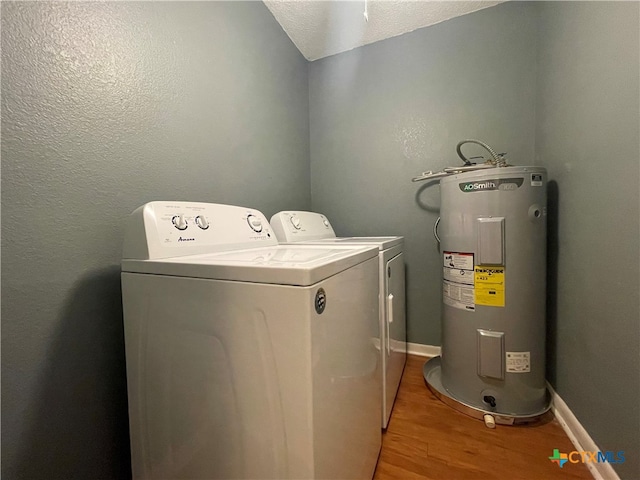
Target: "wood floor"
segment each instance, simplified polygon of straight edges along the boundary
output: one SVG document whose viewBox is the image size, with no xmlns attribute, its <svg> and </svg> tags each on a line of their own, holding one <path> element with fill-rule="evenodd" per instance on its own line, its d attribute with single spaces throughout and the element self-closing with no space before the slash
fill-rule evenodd
<svg viewBox="0 0 640 480">
<path fill-rule="evenodd" d="M 559 424 L 550 412 L 537 423 L 526 426 L 498 426 L 494 429 L 488 429 L 481 420 L 474 419 L 454 410 L 437 399 L 428 389 L 422 375 L 422 367 L 426 361 L 425 357 L 409 356 L 388 429 L 383 435 L 382 448 L 373 480 L 417 480 L 421 479 L 444 480 L 473 479 L 521 479 L 544 480 L 551 479 L 568 480 L 593 478 L 584 464 L 565 464 L 562 469 L 548 458 L 556 447 L 563 453 L 569 453 L 575 449 Z"/>
</svg>

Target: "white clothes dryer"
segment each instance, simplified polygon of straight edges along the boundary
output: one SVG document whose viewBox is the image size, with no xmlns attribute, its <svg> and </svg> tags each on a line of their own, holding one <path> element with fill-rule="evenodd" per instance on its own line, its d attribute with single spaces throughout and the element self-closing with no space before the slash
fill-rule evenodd
<svg viewBox="0 0 640 480">
<path fill-rule="evenodd" d="M 406 362 L 407 347 L 406 330 L 405 271 L 403 247 L 405 239 L 401 236 L 363 237 L 337 237 L 328 219 L 322 214 L 303 211 L 284 211 L 273 215 L 269 223 L 281 244 L 334 245 L 373 245 L 379 249 L 379 306 L 380 318 L 379 323 L 381 341 L 379 347 L 381 362 L 382 406 L 382 429 L 387 428 Z"/>
<path fill-rule="evenodd" d="M 279 245 L 265 217 L 258 210 L 226 205 L 179 202 L 151 202 L 135 210 L 127 220 L 122 263 L 122 286 L 133 479 L 181 478 L 226 479 L 232 478 L 313 479 L 372 478 L 381 444 L 379 362 L 375 345 L 378 332 L 378 249 L 370 246 L 344 247 L 325 245 Z"/>
</svg>

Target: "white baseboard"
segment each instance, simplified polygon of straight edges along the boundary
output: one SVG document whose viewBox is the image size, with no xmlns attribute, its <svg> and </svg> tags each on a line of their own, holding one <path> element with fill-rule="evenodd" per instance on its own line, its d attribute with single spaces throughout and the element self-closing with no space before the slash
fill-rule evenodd
<svg viewBox="0 0 640 480">
<path fill-rule="evenodd" d="M 414 355 L 428 357 L 434 357 L 440 355 L 441 346 L 426 345 L 414 343 L 407 343 L 407 353 Z"/>
<path fill-rule="evenodd" d="M 553 413 L 577 451 L 600 451 L 600 449 L 563 400 L 555 391 L 550 384 L 547 383 L 551 397 L 551 409 Z M 601 463 L 590 463 L 585 463 L 595 480 L 621 480 L 610 463 L 605 462 Z M 441 354 L 441 347 L 414 343 L 407 343 L 407 353 L 414 355 L 428 357 L 434 357 Z"/>
<path fill-rule="evenodd" d="M 551 409 L 560 424 L 576 449 L 576 451 L 600 451 L 599 448 L 563 400 L 555 391 L 549 383 L 546 383 L 551 394 Z M 610 463 L 605 462 L 592 463 L 591 462 L 584 464 L 587 466 L 595 480 L 621 480 Z"/>
</svg>

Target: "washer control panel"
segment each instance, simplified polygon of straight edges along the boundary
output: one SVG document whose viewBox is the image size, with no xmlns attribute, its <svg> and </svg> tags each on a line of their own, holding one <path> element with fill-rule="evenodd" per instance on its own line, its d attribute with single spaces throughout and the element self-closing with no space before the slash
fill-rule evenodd
<svg viewBox="0 0 640 480">
<path fill-rule="evenodd" d="M 260 247 L 278 244 L 276 237 L 273 233 L 265 217 L 260 211 L 244 207 L 216 204 L 189 202 L 165 202 L 160 201 L 147 203 L 134 211 L 127 220 L 123 258 L 149 259 L 206 253 L 212 253 L 234 249 Z"/>
</svg>

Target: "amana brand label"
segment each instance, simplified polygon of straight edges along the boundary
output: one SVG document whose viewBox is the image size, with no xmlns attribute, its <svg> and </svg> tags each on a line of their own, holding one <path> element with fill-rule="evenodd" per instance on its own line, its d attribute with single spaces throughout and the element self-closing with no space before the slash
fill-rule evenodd
<svg viewBox="0 0 640 480">
<path fill-rule="evenodd" d="M 459 187 L 462 192 L 466 193 L 497 190 L 515 190 L 524 184 L 524 177 L 519 177 L 517 178 L 487 179 L 485 180 L 459 183 Z"/>
<path fill-rule="evenodd" d="M 505 307 L 505 270 L 504 266 L 494 266 L 490 267 L 482 266 L 476 266 L 474 274 L 475 294 L 475 304 L 478 305 L 498 307 Z"/>
</svg>

